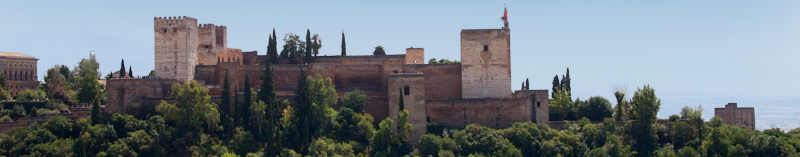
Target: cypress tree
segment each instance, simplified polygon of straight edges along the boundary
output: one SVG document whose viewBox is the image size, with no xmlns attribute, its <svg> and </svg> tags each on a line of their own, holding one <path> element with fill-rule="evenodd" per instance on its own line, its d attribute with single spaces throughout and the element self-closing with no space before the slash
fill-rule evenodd
<svg viewBox="0 0 800 157">
<path fill-rule="evenodd" d="M 342 44 L 341 48 L 342 48 L 341 52 L 341 56 L 346 56 L 346 48 L 345 39 L 345 35 L 343 31 L 342 34 Z"/>
<path fill-rule="evenodd" d="M 551 98 L 555 99 L 555 96 L 558 91 L 560 91 L 561 85 L 560 83 L 557 75 L 555 75 L 552 83 L 552 87 Z"/>
<path fill-rule="evenodd" d="M 133 78 L 132 67 L 133 66 L 129 66 L 129 68 L 128 75 L 132 78 Z"/>
<path fill-rule="evenodd" d="M 233 100 L 233 107 L 231 115 L 234 121 L 234 125 L 238 126 L 242 126 L 242 116 L 241 118 L 242 112 L 241 114 L 242 108 L 240 101 L 239 103 L 238 95 L 238 91 L 234 90 L 234 91 L 232 94 L 234 95 Z"/>
<path fill-rule="evenodd" d="M 305 51 L 304 56 L 304 61 L 305 63 L 309 63 L 312 62 L 313 58 L 312 53 L 312 46 L 313 44 L 311 38 L 310 29 L 307 29 L 306 42 L 306 47 L 304 51 Z"/>
<path fill-rule="evenodd" d="M 99 105 L 99 102 L 94 102 L 96 103 L 92 103 L 91 119 L 92 124 L 100 124 L 101 117 Z"/>
<path fill-rule="evenodd" d="M 566 77 L 565 84 L 564 88 L 565 86 L 567 93 L 571 93 L 571 87 L 570 82 L 571 84 L 571 79 L 569 75 L 569 68 L 567 68 L 566 73 Z"/>
<path fill-rule="evenodd" d="M 404 95 L 402 87 L 400 90 L 399 88 L 399 110 L 397 111 L 401 111 L 404 110 Z"/>
<path fill-rule="evenodd" d="M 309 125 L 310 119 L 312 115 L 311 111 L 312 107 L 310 100 L 307 81 L 305 73 L 302 66 L 300 66 L 301 68 L 300 74 L 298 80 L 298 88 L 296 92 L 295 103 L 296 109 L 295 113 L 295 117 L 297 117 L 296 127 L 299 134 L 297 146 L 300 148 L 301 152 L 306 153 L 312 138 L 311 136 L 310 123 Z"/>
<path fill-rule="evenodd" d="M 121 67 L 119 71 L 119 78 L 124 78 L 126 75 L 124 63 L 124 59 L 122 59 L 121 63 Z"/>
<path fill-rule="evenodd" d="M 241 125 L 242 124 L 248 126 L 244 128 L 250 128 L 254 126 L 249 126 L 250 122 L 249 117 L 250 119 L 250 108 L 252 104 L 251 85 L 250 86 L 249 74 L 245 74 L 244 87 L 244 101 L 242 105 L 240 113 L 242 121 Z"/>
<path fill-rule="evenodd" d="M 524 90 L 525 88 L 525 82 L 522 82 L 521 90 Z"/>
<path fill-rule="evenodd" d="M 262 101 L 267 105 L 265 110 L 267 121 L 264 134 L 265 134 L 266 147 L 266 155 L 271 156 L 275 156 L 280 154 L 282 141 L 280 131 L 280 122 L 281 112 L 277 102 L 273 100 L 275 99 L 274 89 L 272 67 L 272 63 L 268 62 L 267 63 L 263 72 L 261 89 L 258 94 L 258 99 Z"/>
<path fill-rule="evenodd" d="M 525 88 L 526 90 L 530 90 L 529 81 L 530 80 L 526 78 L 525 84 Z"/>
<path fill-rule="evenodd" d="M 231 115 L 231 103 L 230 86 L 228 74 L 228 72 L 226 69 L 223 85 L 223 89 L 221 97 L 221 103 L 219 107 L 220 117 L 220 123 L 222 123 L 224 127 L 226 133 L 232 133 L 233 128 Z"/>
<path fill-rule="evenodd" d="M 273 32 L 269 40 L 267 52 L 267 56 L 269 57 L 268 61 L 270 61 L 274 64 L 277 64 L 279 57 L 278 59 L 277 44 L 277 38 L 275 33 L 275 29 L 273 27 Z"/>
</svg>

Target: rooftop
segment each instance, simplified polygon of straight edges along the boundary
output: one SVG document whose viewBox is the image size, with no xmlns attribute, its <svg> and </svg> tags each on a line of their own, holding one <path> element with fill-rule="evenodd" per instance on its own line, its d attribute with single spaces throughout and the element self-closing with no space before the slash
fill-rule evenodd
<svg viewBox="0 0 800 157">
<path fill-rule="evenodd" d="M 9 57 L 26 58 L 35 59 L 34 57 L 27 55 L 19 53 L 7 52 L 0 52 L 0 57 Z"/>
</svg>

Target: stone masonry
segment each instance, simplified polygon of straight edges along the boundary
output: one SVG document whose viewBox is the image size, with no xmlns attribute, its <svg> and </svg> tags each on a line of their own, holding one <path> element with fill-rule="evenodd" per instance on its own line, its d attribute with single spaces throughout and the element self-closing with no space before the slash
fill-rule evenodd
<svg viewBox="0 0 800 157">
<path fill-rule="evenodd" d="M 510 79 L 511 75 L 510 68 L 510 30 L 506 29 L 466 29 L 461 31 L 461 51 L 462 73 L 462 98 L 509 98 L 511 94 Z"/>
</svg>

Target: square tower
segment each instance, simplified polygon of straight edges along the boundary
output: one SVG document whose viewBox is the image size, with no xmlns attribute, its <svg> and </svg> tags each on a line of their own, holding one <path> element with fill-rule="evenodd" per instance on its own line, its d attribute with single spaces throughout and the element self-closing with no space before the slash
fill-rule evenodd
<svg viewBox="0 0 800 157">
<path fill-rule="evenodd" d="M 462 92 L 462 98 L 507 98 L 511 97 L 510 70 L 510 29 L 465 29 L 461 31 Z"/>
<path fill-rule="evenodd" d="M 197 62 L 198 35 L 197 20 L 192 17 L 182 17 L 154 18 L 155 55 L 155 74 L 157 78 L 174 79 L 181 81 L 188 81 L 192 80 L 194 76 L 195 66 Z"/>
</svg>

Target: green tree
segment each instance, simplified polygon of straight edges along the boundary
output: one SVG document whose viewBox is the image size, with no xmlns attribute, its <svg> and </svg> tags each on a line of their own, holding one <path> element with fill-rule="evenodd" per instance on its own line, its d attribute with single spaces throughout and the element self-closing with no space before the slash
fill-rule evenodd
<svg viewBox="0 0 800 157">
<path fill-rule="evenodd" d="M 600 121 L 608 117 L 612 117 L 612 111 L 611 106 L 608 100 L 604 98 L 599 96 L 594 96 L 596 97 L 592 97 L 578 107 L 579 118 L 584 117 L 588 118 L 592 121 Z"/>
<path fill-rule="evenodd" d="M 560 91 L 561 89 L 561 84 L 559 80 L 557 75 L 555 75 L 555 76 L 552 83 L 551 98 L 552 99 L 556 99 L 556 92 Z"/>
<path fill-rule="evenodd" d="M 657 150 L 656 151 L 654 156 L 659 157 L 677 157 L 676 152 L 675 154 L 674 147 L 670 144 L 666 144 L 666 145 Z"/>
<path fill-rule="evenodd" d="M 306 46 L 304 53 L 303 58 L 304 63 L 309 63 L 313 62 L 313 58 L 314 59 L 312 55 L 313 47 L 314 43 L 313 43 L 311 38 L 310 29 L 307 29 L 306 42 L 307 42 L 305 46 Z"/>
<path fill-rule="evenodd" d="M 268 59 L 266 59 L 274 64 L 277 64 L 279 58 L 277 50 L 277 39 L 275 31 L 274 27 L 272 35 L 269 36 L 269 40 L 267 50 L 267 55 Z"/>
<path fill-rule="evenodd" d="M 345 93 L 344 98 L 342 105 L 342 107 L 349 108 L 356 112 L 357 113 L 363 113 L 363 107 L 367 104 L 365 103 L 366 95 L 363 91 L 357 90 L 356 90 Z"/>
<path fill-rule="evenodd" d="M 119 72 L 118 70 L 119 74 L 118 78 L 125 78 L 127 76 L 126 73 L 124 63 L 124 59 L 122 59 L 121 64 L 121 66 Z"/>
<path fill-rule="evenodd" d="M 45 100 L 46 98 L 47 97 L 45 92 L 41 90 L 37 90 L 25 89 L 25 90 L 18 92 L 16 96 L 16 100 L 25 101 L 36 101 Z"/>
<path fill-rule="evenodd" d="M 148 75 L 148 76 L 152 77 L 155 76 L 155 71 L 153 70 L 151 70 Z"/>
<path fill-rule="evenodd" d="M 311 133 L 314 138 L 319 136 L 326 135 L 326 130 L 331 130 L 333 127 L 333 119 L 335 119 L 335 111 L 329 107 L 335 104 L 338 102 L 338 98 L 335 87 L 331 78 L 324 78 L 318 74 L 313 77 L 309 76 L 307 77 L 308 87 L 308 95 L 311 101 L 310 102 L 312 106 L 310 121 L 310 123 L 315 125 L 310 125 Z"/>
<path fill-rule="evenodd" d="M 654 90 L 647 85 L 644 86 L 644 87 L 635 92 L 632 100 L 632 104 L 634 112 L 634 118 L 636 121 L 632 123 L 630 136 L 635 140 L 633 147 L 634 150 L 638 152 L 635 156 L 650 156 L 655 150 L 657 137 L 654 133 L 653 127 L 652 127 L 656 120 L 656 116 L 660 106 L 660 101 L 656 96 Z"/>
<path fill-rule="evenodd" d="M 191 136 L 194 142 L 199 138 L 201 133 L 215 131 L 220 119 L 220 113 L 217 109 L 216 105 L 211 102 L 208 93 L 208 89 L 193 80 L 189 82 L 184 84 L 174 84 L 172 87 L 172 92 L 170 96 L 175 99 L 175 104 L 173 104 L 163 101 L 156 107 L 156 110 L 163 115 L 165 120 L 178 129 L 179 135 L 185 134 Z"/>
<path fill-rule="evenodd" d="M 98 124 L 102 123 L 101 113 L 100 108 L 99 102 L 95 102 L 93 103 L 92 104 L 92 108 L 90 117 L 91 119 L 92 124 Z"/>
<path fill-rule="evenodd" d="M 694 130 L 688 123 L 682 121 L 678 121 L 673 123 L 672 128 L 670 134 L 672 138 L 672 143 L 676 146 L 674 147 L 679 149 L 682 148 L 688 144 L 692 139 L 693 138 Z"/>
<path fill-rule="evenodd" d="M 678 150 L 677 156 L 680 157 L 698 157 L 701 155 L 694 149 L 696 148 L 688 147 L 683 147 Z"/>
<path fill-rule="evenodd" d="M 373 53 L 373 55 L 386 55 L 385 50 L 384 52 L 384 47 L 380 46 L 376 46 L 378 47 L 375 47 L 375 49 Z"/>
<path fill-rule="evenodd" d="M 280 123 L 281 121 L 281 113 L 279 104 L 275 100 L 274 86 L 273 82 L 272 63 L 268 62 L 265 65 L 264 70 L 261 77 L 262 81 L 261 88 L 258 94 L 258 99 L 265 104 L 265 108 L 264 115 L 266 117 L 264 129 L 264 133 L 261 133 L 267 143 L 266 144 L 266 154 L 270 156 L 274 156 L 279 154 L 281 150 L 281 146 L 282 142 L 280 129 L 281 127 Z"/>
<path fill-rule="evenodd" d="M 709 134 L 707 140 L 703 142 L 701 148 L 704 156 L 713 157 L 724 156 L 728 156 L 729 150 L 728 150 L 731 146 L 726 134 L 718 128 L 713 128 Z"/>
<path fill-rule="evenodd" d="M 93 54 L 89 58 L 85 58 L 80 61 L 78 66 L 76 70 L 78 73 L 78 79 L 79 81 L 77 86 L 78 90 L 77 98 L 80 103 L 87 104 L 91 104 L 95 103 L 99 99 L 101 91 L 100 89 L 102 88 L 98 81 L 100 75 L 98 71 L 99 65 Z"/>
<path fill-rule="evenodd" d="M 241 124 L 247 126 L 245 127 L 248 131 L 252 132 L 250 124 L 250 115 L 251 113 L 250 108 L 253 102 L 252 97 L 252 91 L 248 73 L 245 75 L 244 86 L 244 100 L 241 106 L 242 111 L 241 109 L 239 112 L 239 119 L 241 119 Z"/>
<path fill-rule="evenodd" d="M 127 74 L 130 76 L 128 77 L 134 78 L 134 76 L 132 72 L 132 66 L 129 66 L 129 70 Z"/>
<path fill-rule="evenodd" d="M 222 88 L 222 92 L 220 104 L 218 109 L 220 117 L 220 121 L 224 127 L 225 137 L 231 137 L 227 135 L 232 135 L 234 130 L 234 117 L 233 119 L 234 113 L 234 107 L 231 103 L 231 92 L 229 80 L 228 72 L 226 69 Z"/>
<path fill-rule="evenodd" d="M 298 134 L 296 139 L 297 141 L 295 146 L 301 150 L 301 152 L 307 152 L 306 148 L 307 148 L 313 138 L 312 136 L 314 131 L 311 128 L 311 124 L 313 116 L 313 106 L 309 92 L 309 86 L 307 82 L 306 75 L 304 71 L 301 66 L 301 71 L 298 77 L 298 85 L 296 93 L 295 100 L 293 105 L 295 119 L 296 119 L 294 123 Z"/>
<path fill-rule="evenodd" d="M 322 47 L 322 43 L 321 39 L 318 34 L 314 34 L 309 42 L 311 45 L 311 49 L 313 53 L 314 57 L 317 57 L 319 53 L 319 49 Z"/>
<path fill-rule="evenodd" d="M 398 107 L 399 105 L 399 111 L 405 110 L 404 109 L 404 98 L 403 89 L 401 89 L 403 88 L 399 89 L 399 102 Z"/>
<path fill-rule="evenodd" d="M 280 54 L 280 56 L 285 58 L 288 57 L 289 59 L 291 64 L 296 64 L 301 62 L 299 61 L 302 61 L 304 54 L 306 45 L 305 41 L 300 40 L 299 36 L 291 33 L 289 33 L 284 37 L 284 41 L 285 43 L 283 47 L 283 49 Z"/>
<path fill-rule="evenodd" d="M 629 116 L 627 113 L 629 112 L 629 107 L 630 109 L 628 102 L 624 100 L 625 98 L 626 91 L 624 90 L 616 90 L 614 93 L 617 102 L 614 113 L 614 119 L 618 121 L 627 121 Z"/>
<path fill-rule="evenodd" d="M 342 43 L 341 50 L 342 48 L 341 55 L 342 56 L 346 56 L 346 50 L 345 35 L 343 31 L 342 33 Z"/>
</svg>

